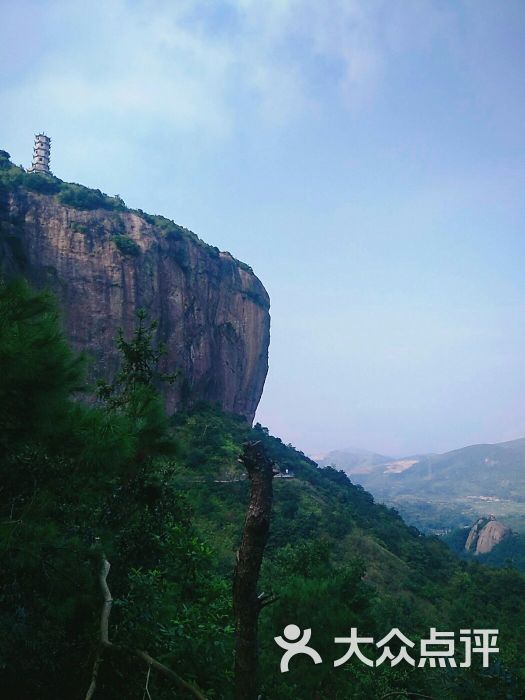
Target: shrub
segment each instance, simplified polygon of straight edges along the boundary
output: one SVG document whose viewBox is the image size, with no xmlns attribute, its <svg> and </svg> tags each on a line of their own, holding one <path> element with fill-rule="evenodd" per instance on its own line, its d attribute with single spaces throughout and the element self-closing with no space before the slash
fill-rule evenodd
<svg viewBox="0 0 525 700">
<path fill-rule="evenodd" d="M 0 151 L 0 169 L 7 169 L 11 166 L 10 161 L 10 155 L 7 151 L 1 150 Z"/>
<path fill-rule="evenodd" d="M 133 241 L 132 239 L 127 236 L 123 235 L 116 235 L 113 239 L 117 247 L 122 254 L 135 257 L 140 255 L 141 250 L 138 244 Z"/>
<path fill-rule="evenodd" d="M 99 208 L 107 208 L 106 199 L 100 190 L 94 190 L 75 184 L 69 184 L 62 187 L 58 196 L 59 201 L 64 205 L 73 207 L 79 209 L 91 210 Z"/>
<path fill-rule="evenodd" d="M 60 182 L 51 176 L 39 173 L 25 173 L 22 178 L 22 184 L 29 190 L 43 194 L 55 194 L 60 191 Z"/>
</svg>

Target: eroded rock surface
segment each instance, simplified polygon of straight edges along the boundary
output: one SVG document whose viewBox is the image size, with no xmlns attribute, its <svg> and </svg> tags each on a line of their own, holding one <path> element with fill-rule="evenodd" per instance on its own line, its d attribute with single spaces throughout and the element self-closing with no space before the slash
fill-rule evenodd
<svg viewBox="0 0 525 700">
<path fill-rule="evenodd" d="M 163 359 L 162 371 L 182 370 L 183 380 L 166 390 L 167 408 L 172 411 L 187 401 L 193 403 L 200 400 L 218 402 L 222 408 L 252 420 L 261 395 L 268 367 L 269 321 L 269 297 L 262 284 L 248 266 L 204 243 L 188 231 L 174 225 L 165 229 L 152 222 L 152 217 L 131 211 L 81 210 L 60 204 L 56 197 L 19 189 L 3 195 L 0 234 L 0 262 L 4 271 L 11 274 L 21 273 L 39 287 L 48 286 L 57 294 L 63 313 L 65 333 L 75 349 L 86 351 L 93 357 L 89 377 L 111 378 L 117 366 L 118 355 L 114 340 L 120 326 L 128 335 L 134 327 L 136 310 L 144 307 L 150 318 L 158 321 L 158 340 L 166 344 L 167 354 Z"/>
<path fill-rule="evenodd" d="M 494 515 L 487 518 L 480 518 L 473 526 L 470 531 L 467 539 L 465 545 L 466 550 L 475 554 L 485 554 L 489 552 L 506 537 L 511 533 L 510 529 L 494 518 Z"/>
</svg>

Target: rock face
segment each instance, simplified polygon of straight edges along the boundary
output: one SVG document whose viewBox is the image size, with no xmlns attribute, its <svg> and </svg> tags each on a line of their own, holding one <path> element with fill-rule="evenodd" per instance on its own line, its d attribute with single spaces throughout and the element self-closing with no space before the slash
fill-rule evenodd
<svg viewBox="0 0 525 700">
<path fill-rule="evenodd" d="M 510 529 L 495 519 L 493 515 L 488 518 L 480 518 L 472 527 L 467 538 L 465 546 L 465 550 L 475 554 L 485 554 L 489 552 L 506 537 L 511 534 Z"/>
<path fill-rule="evenodd" d="M 199 240 L 194 234 L 173 224 L 163 228 L 154 217 L 131 211 L 84 210 L 63 205 L 54 197 L 19 188 L 2 194 L 0 205 L 0 265 L 6 274 L 22 274 L 38 287 L 47 287 L 57 294 L 63 313 L 65 332 L 75 350 L 87 352 L 91 357 L 90 378 L 111 378 L 119 363 L 114 339 L 120 326 L 128 336 L 134 327 L 136 310 L 144 307 L 150 319 L 158 321 L 157 340 L 166 344 L 167 353 L 162 362 L 162 371 L 182 370 L 182 380 L 165 390 L 168 410 L 201 400 L 218 402 L 224 410 L 242 415 L 251 421 L 261 396 L 268 367 L 269 326 L 269 296 L 249 267 Z"/>
</svg>

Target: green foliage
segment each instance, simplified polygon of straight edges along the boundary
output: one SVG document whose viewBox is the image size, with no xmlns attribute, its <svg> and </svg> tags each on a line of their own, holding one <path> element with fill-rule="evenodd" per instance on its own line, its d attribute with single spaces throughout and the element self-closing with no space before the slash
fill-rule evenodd
<svg viewBox="0 0 525 700">
<path fill-rule="evenodd" d="M 142 308 L 136 312 L 137 324 L 132 337 L 129 341 L 125 339 L 123 330 L 119 329 L 116 342 L 117 347 L 121 355 L 121 368 L 114 381 L 110 385 L 102 381 L 98 382 L 98 396 L 112 408 L 116 408 L 129 405 L 138 389 L 148 388 L 153 389 L 156 382 L 162 381 L 171 384 L 178 378 L 178 372 L 166 374 L 158 371 L 158 364 L 161 357 L 166 354 L 166 348 L 162 343 L 154 347 L 154 337 L 158 324 L 155 320 L 147 324 L 147 313 Z"/>
<path fill-rule="evenodd" d="M 167 374 L 159 372 L 157 365 L 165 350 L 163 345 L 154 348 L 153 340 L 157 326 L 156 322 L 147 323 L 147 316 L 144 310 L 138 310 L 137 315 L 137 325 L 130 340 L 125 339 L 122 329 L 119 330 L 116 343 L 121 355 L 121 368 L 113 382 L 109 384 L 101 380 L 97 386 L 97 396 L 111 414 L 115 413 L 128 423 L 130 433 L 134 438 L 136 462 L 141 464 L 148 456 L 169 454 L 174 451 L 174 443 L 168 432 L 168 420 L 156 387 L 162 382 L 173 383 L 178 376 L 178 372 Z"/>
<path fill-rule="evenodd" d="M 184 227 L 177 224 L 173 221 L 163 216 L 147 214 L 141 210 L 136 210 L 142 218 L 150 224 L 153 225 L 161 231 L 165 237 L 174 240 L 183 240 L 189 238 L 196 243 L 208 249 L 216 250 L 218 255 L 218 250 L 202 241 L 194 232 Z"/>
<path fill-rule="evenodd" d="M 49 173 L 29 173 L 22 168 L 12 164 L 9 159 L 9 154 L 5 151 L 0 151 L 0 188 L 12 190 L 20 188 L 47 195 L 56 195 L 61 204 L 82 210 L 91 210 L 99 208 L 116 211 L 123 211 L 127 209 L 120 195 L 109 196 L 96 189 L 91 189 L 76 183 L 66 183 Z"/>
<path fill-rule="evenodd" d="M 82 666 L 83 660 L 75 655 L 75 645 L 87 644 L 82 627 L 76 643 L 70 638 L 78 620 L 91 625 L 93 614 L 93 574 L 89 552 L 90 530 L 88 523 L 97 508 L 94 487 L 104 456 L 117 469 L 128 456 L 122 425 L 71 400 L 70 395 L 81 383 L 81 363 L 70 352 L 59 330 L 54 306 L 47 295 L 32 294 L 23 282 L 2 285 L 0 292 L 0 353 L 2 368 L 0 379 L 0 439 L 1 453 L 0 549 L 3 563 L 0 582 L 1 634 L 0 656 L 5 693 L 12 687 L 22 698 L 31 694 L 46 698 L 59 670 L 61 655 L 69 656 Z"/>
<path fill-rule="evenodd" d="M 249 429 L 244 419 L 240 417 L 230 416 L 225 420 L 224 415 L 215 407 L 200 404 L 196 409 L 186 413 L 181 413 L 173 417 L 172 422 L 176 429 L 176 433 L 179 444 L 180 455 L 185 467 L 193 471 L 197 470 L 200 475 L 210 478 L 244 478 L 244 472 L 238 461 L 241 443 L 249 438 Z"/>
<path fill-rule="evenodd" d="M 3 691 L 13 697 L 82 697 L 88 687 L 96 645 L 101 602 L 98 580 L 102 548 L 112 564 L 109 586 L 117 600 L 110 624 L 110 636 L 117 644 L 142 644 L 168 661 L 187 678 L 199 677 L 199 682 L 220 689 L 230 677 L 217 669 L 228 666 L 231 649 L 230 601 L 223 581 L 210 573 L 211 551 L 192 526 L 190 505 L 173 485 L 173 469 L 165 455 L 173 453 L 173 440 L 166 434 L 167 420 L 149 382 L 155 369 L 127 355 L 119 381 L 124 388 L 115 395 L 126 399 L 106 407 L 87 407 L 69 397 L 79 383 L 82 365 L 69 351 L 59 331 L 54 307 L 47 296 L 32 294 L 24 283 L 13 283 L 0 289 L 1 420 L 0 429 L 2 493 L 0 503 L 0 549 L 4 563 L 0 575 L 0 660 Z M 98 693 L 102 699 L 126 697 L 131 687 L 142 688 L 147 668 L 110 655 L 104 662 Z M 143 326 L 137 345 L 122 340 L 122 349 L 141 348 L 152 364 L 159 355 L 140 340 L 149 337 L 150 327 Z M 205 645 L 210 633 L 218 640 L 206 657 L 210 664 L 203 671 L 192 654 Z M 170 697 L 171 689 L 160 681 L 156 698 Z M 188 639 L 193 629 L 202 630 L 189 650 Z"/>
<path fill-rule="evenodd" d="M 127 255 L 132 257 L 136 257 L 140 255 L 141 251 L 140 246 L 128 236 L 122 235 L 116 235 L 113 239 L 117 247 L 122 254 Z"/>
<path fill-rule="evenodd" d="M 97 189 L 91 189 L 78 184 L 70 183 L 62 183 L 58 195 L 58 199 L 61 204 L 83 210 L 103 209 L 116 210 L 122 210 L 126 207 L 120 197 L 110 197 Z"/>
<path fill-rule="evenodd" d="M 0 157 L 0 187 L 5 190 L 17 188 L 21 187 L 40 194 L 53 195 L 59 192 L 61 187 L 61 181 L 50 174 L 42 173 L 29 173 L 25 171 L 20 167 L 14 166 L 8 159 Z"/>
<path fill-rule="evenodd" d="M 81 224 L 77 222 L 71 222 L 70 225 L 70 229 L 76 232 L 84 234 L 87 232 L 87 226 L 83 224 Z"/>
<path fill-rule="evenodd" d="M 302 628 L 313 628 L 312 643 L 325 662 L 317 667 L 301 658 L 291 663 L 289 675 L 283 677 L 271 671 L 279 666 L 280 650 L 273 644 L 266 647 L 264 676 L 269 697 L 307 697 L 313 688 L 322 688 L 326 696 L 337 697 L 338 687 L 342 691 L 347 687 L 347 673 L 337 674 L 333 667 L 333 660 L 337 658 L 338 647 L 334 647 L 334 638 L 358 624 L 363 630 L 365 623 L 370 631 L 373 594 L 363 581 L 365 571 L 363 562 L 357 558 L 336 566 L 333 557 L 333 547 L 327 539 L 296 545 L 287 545 L 267 563 L 263 577 L 263 583 L 278 591 L 279 597 L 262 620 L 262 639 L 272 639 L 274 630 L 281 632 L 290 621 Z M 356 688 L 355 681 L 352 688 L 355 694 Z"/>
<path fill-rule="evenodd" d="M 436 537 L 423 537 L 416 528 L 407 528 L 396 511 L 374 503 L 372 496 L 333 468 L 319 469 L 311 460 L 258 425 L 249 433 L 233 418 L 206 406 L 187 414 L 177 416 L 175 426 L 180 458 L 174 479 L 186 489 L 201 530 L 206 531 L 219 556 L 220 571 L 230 572 L 243 520 L 248 488 L 235 466 L 233 445 L 247 439 L 260 439 L 280 470 L 288 469 L 294 478 L 274 480 L 275 500 L 270 537 L 260 584 L 261 590 L 279 595 L 277 602 L 262 611 L 260 626 L 261 661 L 263 685 L 270 698 L 310 698 L 318 691 L 320 698 L 369 698 L 404 690 L 447 699 L 496 696 L 497 691 L 515 699 L 524 676 L 519 654 L 524 653 L 523 626 L 515 621 L 525 610 L 525 603 L 518 603 L 523 577 L 511 579 L 516 592 L 512 599 L 512 613 L 504 604 L 491 571 L 483 567 L 472 568 L 459 562 Z M 405 666 L 371 669 L 355 662 L 334 670 L 332 663 L 339 649 L 334 649 L 333 638 L 347 633 L 350 626 L 357 626 L 361 635 L 378 638 L 397 626 L 415 641 L 428 634 L 430 627 L 458 631 L 460 627 L 501 627 L 500 647 L 508 650 L 489 671 L 476 667 L 456 673 L 441 669 L 421 671 Z M 278 673 L 280 651 L 272 640 L 291 622 L 313 629 L 314 646 L 328 662 L 316 667 L 306 659 L 296 659 L 288 675 Z M 488 591 L 480 597 L 478 590 Z"/>
<path fill-rule="evenodd" d="M 46 195 L 55 194 L 60 191 L 60 186 L 56 179 L 49 175 L 41 173 L 27 173 L 23 180 L 24 186 L 31 191 Z"/>
<path fill-rule="evenodd" d="M 109 624 L 110 640 L 126 648 L 142 648 L 203 689 L 209 698 L 231 699 L 233 637 L 230 582 L 250 487 L 237 458 L 246 439 L 260 439 L 279 470 L 294 477 L 274 480 L 275 499 L 270 539 L 260 579 L 260 590 L 278 595 L 276 602 L 263 609 L 260 620 L 261 685 L 267 697 L 282 700 L 376 698 L 396 692 L 402 697 L 415 693 L 447 700 L 478 698 L 521 698 L 525 677 L 525 577 L 512 568 L 492 569 L 475 562 L 461 562 L 436 538 L 425 537 L 335 469 L 322 468 L 259 425 L 252 429 L 241 419 L 204 404 L 167 420 L 156 392 L 162 348 L 154 346 L 155 328 L 141 311 L 133 337 L 116 339 L 122 358 L 121 370 L 112 384 L 99 386 L 99 405 L 85 405 L 72 399 L 82 382 L 82 362 L 71 353 L 60 332 L 53 303 L 48 296 L 31 292 L 23 282 L 0 287 L 0 476 L 2 487 L 0 494 L 0 663 L 3 693 L 12 698 L 37 697 L 41 700 L 85 697 L 97 648 L 102 598 L 98 580 L 103 552 L 111 564 L 108 581 L 114 601 Z M 499 627 L 501 653 L 489 669 L 413 669 L 405 665 L 372 669 L 354 661 L 334 669 L 332 662 L 345 651 L 332 640 L 357 626 L 360 636 L 379 638 L 396 626 L 416 642 L 433 626 L 443 630 Z M 143 697 L 147 668 L 125 653 L 104 655 L 95 696 L 101 700 Z M 317 667 L 304 658 L 293 659 L 288 675 L 279 673 L 280 651 L 273 640 L 290 622 L 312 630 L 312 643 L 325 662 Z M 155 700 L 173 698 L 173 687 L 152 670 L 149 689 Z"/>
<path fill-rule="evenodd" d="M 53 300 L 47 294 L 33 294 L 24 281 L 18 281 L 8 284 L 0 281 L 0 390 L 0 450 L 7 451 L 23 446 L 31 438 L 48 438 L 62 431 L 67 424 L 71 410 L 65 399 L 82 385 L 82 360 L 73 356 L 57 329 L 57 313 Z"/>
<path fill-rule="evenodd" d="M 489 553 L 477 556 L 480 562 L 489 566 L 511 568 L 513 567 L 520 571 L 525 572 L 525 536 L 521 534 L 513 534 L 506 538 L 496 545 Z"/>
</svg>

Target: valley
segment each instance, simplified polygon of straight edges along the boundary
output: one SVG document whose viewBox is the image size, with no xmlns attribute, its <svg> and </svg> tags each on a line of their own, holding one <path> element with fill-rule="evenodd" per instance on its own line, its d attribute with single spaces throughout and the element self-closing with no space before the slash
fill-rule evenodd
<svg viewBox="0 0 525 700">
<path fill-rule="evenodd" d="M 331 465 L 344 470 L 353 482 L 361 485 L 372 493 L 376 500 L 396 508 L 408 523 L 427 533 L 441 535 L 455 528 L 470 526 L 477 518 L 492 515 L 516 532 L 525 533 L 525 438 L 503 443 L 473 445 L 442 454 L 413 455 L 399 459 L 386 457 L 382 459 L 375 453 L 350 449 L 330 452 L 318 461 L 321 466 Z"/>
</svg>

